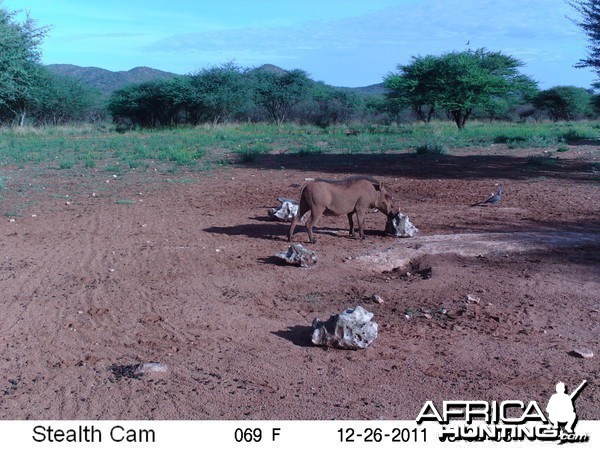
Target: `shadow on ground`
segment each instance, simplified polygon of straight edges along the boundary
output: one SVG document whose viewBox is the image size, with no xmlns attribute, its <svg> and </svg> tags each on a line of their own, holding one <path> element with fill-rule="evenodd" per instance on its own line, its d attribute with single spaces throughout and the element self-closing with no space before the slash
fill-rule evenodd
<svg viewBox="0 0 600 450">
<path fill-rule="evenodd" d="M 291 326 L 284 330 L 276 331 L 271 333 L 289 341 L 293 344 L 297 346 L 304 347 L 312 347 L 313 345 L 311 341 L 312 327 L 307 326 L 295 325 L 296 326 Z"/>
<path fill-rule="evenodd" d="M 583 182 L 600 182 L 597 162 L 583 159 L 541 159 L 533 164 L 527 158 L 502 155 L 443 155 L 389 154 L 325 154 L 304 156 L 281 154 L 269 154 L 247 165 L 269 169 L 278 169 L 326 172 L 334 174 L 345 174 L 350 173 L 427 179 L 432 178 L 442 178 L 466 180 L 471 179 L 500 178 L 522 180 L 537 176 L 575 180 Z"/>
</svg>

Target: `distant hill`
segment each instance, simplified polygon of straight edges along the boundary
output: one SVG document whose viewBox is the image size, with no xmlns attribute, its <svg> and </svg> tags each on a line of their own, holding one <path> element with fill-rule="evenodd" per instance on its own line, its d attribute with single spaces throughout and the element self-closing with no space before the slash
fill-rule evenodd
<svg viewBox="0 0 600 450">
<path fill-rule="evenodd" d="M 251 72 L 272 72 L 278 74 L 284 74 L 288 72 L 288 71 L 280 67 L 270 64 L 264 64 L 251 70 Z"/>
<path fill-rule="evenodd" d="M 352 88 L 340 87 L 340 89 L 346 89 L 354 92 L 360 95 L 381 95 L 385 94 L 388 90 L 384 87 L 384 83 L 377 83 L 379 84 L 368 85 L 370 86 Z"/>
<path fill-rule="evenodd" d="M 50 70 L 54 73 L 65 76 L 73 77 L 82 83 L 98 90 L 104 95 L 108 96 L 114 91 L 130 84 L 140 83 L 148 81 L 173 78 L 180 75 L 146 67 L 137 67 L 127 71 L 117 71 L 115 72 L 100 68 L 94 67 L 84 67 L 67 64 L 51 64 L 46 66 Z M 344 87 L 339 88 L 354 92 L 360 95 L 381 95 L 386 92 L 382 82 L 368 86 L 352 88 Z M 284 73 L 288 71 L 272 64 L 265 64 L 254 69 L 254 71 L 266 71 L 278 73 Z"/>
<path fill-rule="evenodd" d="M 160 79 L 167 79 L 179 76 L 176 74 L 162 71 L 146 67 L 137 67 L 127 71 L 119 71 L 115 72 L 95 67 L 83 67 L 67 64 L 52 64 L 45 66 L 52 72 L 60 75 L 72 77 L 78 80 L 82 83 L 97 89 L 103 94 L 108 95 L 114 91 L 123 87 L 126 85 Z"/>
</svg>

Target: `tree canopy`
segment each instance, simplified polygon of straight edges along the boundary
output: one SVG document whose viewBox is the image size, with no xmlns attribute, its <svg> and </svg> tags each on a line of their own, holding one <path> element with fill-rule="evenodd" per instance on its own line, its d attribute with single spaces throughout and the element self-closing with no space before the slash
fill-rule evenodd
<svg viewBox="0 0 600 450">
<path fill-rule="evenodd" d="M 584 31 L 587 36 L 589 41 L 588 52 L 587 56 L 579 61 L 575 67 L 590 67 L 600 76 L 600 0 L 569 0 L 566 2 L 582 15 L 581 21 L 575 23 Z"/>
<path fill-rule="evenodd" d="M 246 108 L 250 100 L 250 91 L 245 79 L 245 71 L 233 62 L 229 62 L 220 66 L 216 66 L 201 70 L 189 76 L 190 89 L 189 94 L 189 109 L 192 110 L 197 120 L 206 120 L 215 124 L 226 121 L 232 118 L 239 112 Z"/>
<path fill-rule="evenodd" d="M 389 74 L 384 80 L 385 85 L 390 91 L 387 95 L 388 102 L 411 107 L 421 120 L 428 121 L 436 109 L 442 109 L 450 115 L 459 129 L 463 128 L 475 107 L 485 108 L 500 98 L 517 95 L 528 99 L 537 89 L 537 83 L 517 69 L 523 65 L 517 58 L 497 52 L 489 52 L 482 48 L 474 51 L 452 52 L 437 56 L 413 57 L 411 64 L 397 66 L 398 72 Z"/>
<path fill-rule="evenodd" d="M 281 73 L 270 70 L 258 70 L 253 74 L 254 82 L 254 100 L 256 104 L 265 108 L 272 121 L 279 124 L 285 121 L 289 115 L 292 108 L 304 100 L 308 98 L 311 93 L 311 88 L 315 86 L 312 81 L 305 72 L 299 69 L 295 69 Z"/>
<path fill-rule="evenodd" d="M 28 14 L 22 22 L 17 21 L 17 13 L 0 8 L 0 124 L 16 124 L 22 127 L 26 122 L 36 124 L 58 124 L 90 117 L 90 112 L 97 106 L 97 95 L 93 90 L 84 86 L 76 80 L 55 75 L 40 63 L 41 54 L 40 45 L 48 30 L 46 27 L 38 27 Z"/>
<path fill-rule="evenodd" d="M 542 91 L 533 99 L 533 104 L 539 109 L 546 111 L 553 121 L 564 120 L 568 121 L 573 120 L 578 116 L 582 116 L 590 114 L 592 109 L 592 94 L 584 88 L 572 86 L 557 86 L 552 88 Z"/>
<path fill-rule="evenodd" d="M 0 8 L 0 114 L 5 118 L 17 118 L 18 122 L 22 125 L 25 119 L 27 108 L 32 101 L 35 84 L 38 79 L 38 64 L 41 56 L 40 45 L 48 29 L 36 27 L 34 20 L 28 15 L 25 20 L 21 23 L 16 20 L 16 13 Z"/>
</svg>

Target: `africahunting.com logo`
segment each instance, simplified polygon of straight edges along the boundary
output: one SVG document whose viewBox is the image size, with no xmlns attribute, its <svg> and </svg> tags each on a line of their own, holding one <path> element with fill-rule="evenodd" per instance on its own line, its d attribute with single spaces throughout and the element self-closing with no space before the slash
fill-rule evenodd
<svg viewBox="0 0 600 450">
<path fill-rule="evenodd" d="M 578 387 L 568 394 L 564 383 L 560 382 L 556 384 L 556 391 L 549 400 L 544 413 L 536 401 L 532 401 L 527 404 L 517 400 L 509 400 L 501 402 L 491 401 L 443 401 L 441 410 L 438 410 L 432 401 L 427 401 L 422 408 L 416 420 L 417 424 L 433 421 L 443 425 L 439 438 L 442 442 L 447 441 L 452 442 L 461 440 L 470 441 L 510 441 L 537 440 L 567 442 L 585 442 L 589 440 L 589 434 L 577 434 L 574 430 L 577 420 L 574 401 L 588 382 L 584 380 Z"/>
</svg>

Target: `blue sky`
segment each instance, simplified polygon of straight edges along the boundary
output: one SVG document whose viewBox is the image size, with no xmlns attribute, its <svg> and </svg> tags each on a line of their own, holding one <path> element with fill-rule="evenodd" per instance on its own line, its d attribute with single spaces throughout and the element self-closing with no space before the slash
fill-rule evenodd
<svg viewBox="0 0 600 450">
<path fill-rule="evenodd" d="M 443 53 L 456 50 L 485 48 L 514 56 L 526 64 L 521 71 L 539 81 L 541 89 L 564 84 L 588 87 L 596 78 L 590 69 L 576 69 L 572 66 L 584 56 L 588 44 L 584 33 L 566 17 L 578 18 L 576 12 L 562 0 L 261 0 L 229 0 L 225 1 L 177 0 L 162 1 L 103 0 L 91 2 L 78 0 L 0 0 L 0 6 L 10 11 L 21 10 L 28 12 L 42 26 L 52 26 L 43 44 L 43 64 L 63 63 L 117 70 L 128 70 L 139 65 L 182 74 L 234 60 L 240 66 L 253 67 L 268 63 L 288 69 L 300 68 L 308 72 L 312 78 L 332 85 L 355 87 L 378 83 L 399 64 L 410 63 L 411 56 Z"/>
</svg>

